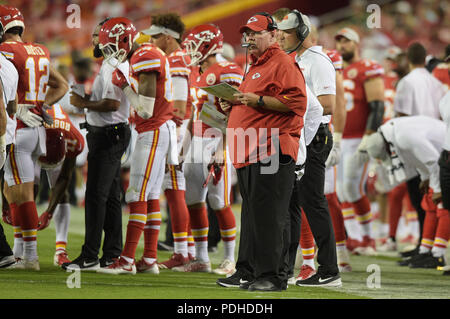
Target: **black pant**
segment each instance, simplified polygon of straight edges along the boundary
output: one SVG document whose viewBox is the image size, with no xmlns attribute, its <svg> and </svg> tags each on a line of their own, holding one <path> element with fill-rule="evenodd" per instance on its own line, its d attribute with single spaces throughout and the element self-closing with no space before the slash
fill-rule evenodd
<svg viewBox="0 0 450 319">
<path fill-rule="evenodd" d="M 88 155 L 88 171 L 85 198 L 85 242 L 82 249 L 82 256 L 89 258 L 97 258 L 100 250 L 102 234 L 103 229 L 105 233 L 103 248 L 103 257 L 118 257 L 122 250 L 122 223 L 120 169 L 121 163 L 121 158 L 129 143 L 131 135 L 130 129 L 128 125 L 120 125 L 117 130 L 111 127 L 105 128 L 96 128 L 88 127 L 87 141 L 89 150 Z"/>
<path fill-rule="evenodd" d="M 292 193 L 294 178 L 295 163 L 291 157 L 277 154 L 280 158 L 278 171 L 273 174 L 261 174 L 261 168 L 266 165 L 259 162 L 237 169 L 238 181 L 242 197 L 241 224 L 241 231 L 238 257 L 236 268 L 247 280 L 258 279 L 270 280 L 279 287 L 287 283 L 287 279 L 289 236 L 289 219 L 288 204 Z"/>
<path fill-rule="evenodd" d="M 418 219 L 420 228 L 420 234 L 419 238 L 418 245 L 420 245 L 422 237 L 423 228 L 425 217 L 425 212 L 421 206 L 422 199 L 424 195 L 425 194 L 422 194 L 419 187 L 421 181 L 419 176 L 416 177 L 406 182 L 407 186 L 408 193 L 410 197 L 411 203 L 415 209 L 418 215 Z"/>
<path fill-rule="evenodd" d="M 446 150 L 443 150 L 439 159 L 440 175 L 440 181 L 442 197 L 443 205 L 445 209 L 450 210 L 450 152 Z"/>
<path fill-rule="evenodd" d="M 321 125 L 318 130 L 314 138 L 307 148 L 307 155 L 305 165 L 305 172 L 300 181 L 296 181 L 293 193 L 290 202 L 289 210 L 291 218 L 291 242 L 289 252 L 289 272 L 292 276 L 295 263 L 295 258 L 300 238 L 301 208 L 303 208 L 318 248 L 317 260 L 319 265 L 318 273 L 335 275 L 338 273 L 336 247 L 334 232 L 326 198 L 324 194 L 325 172 L 325 163 L 332 147 L 332 135 L 327 125 Z"/>
</svg>

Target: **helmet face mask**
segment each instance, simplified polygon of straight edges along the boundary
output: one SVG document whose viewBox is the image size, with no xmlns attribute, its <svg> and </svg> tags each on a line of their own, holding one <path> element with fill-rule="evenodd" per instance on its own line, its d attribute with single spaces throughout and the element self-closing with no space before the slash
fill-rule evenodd
<svg viewBox="0 0 450 319">
<path fill-rule="evenodd" d="M 202 62 L 208 57 L 214 54 L 222 52 L 223 44 L 223 36 L 221 32 L 218 28 L 213 25 L 202 25 L 193 29 L 187 37 L 183 43 L 187 53 L 190 57 L 191 61 L 187 66 L 197 65 Z"/>
</svg>

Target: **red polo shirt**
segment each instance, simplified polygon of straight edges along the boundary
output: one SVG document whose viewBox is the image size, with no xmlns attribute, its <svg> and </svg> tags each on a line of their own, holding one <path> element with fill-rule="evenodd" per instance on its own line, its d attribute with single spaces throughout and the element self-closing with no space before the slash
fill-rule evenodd
<svg viewBox="0 0 450 319">
<path fill-rule="evenodd" d="M 288 112 L 280 112 L 268 110 L 261 107 L 252 107 L 244 105 L 233 105 L 228 122 L 227 139 L 233 164 L 237 169 L 257 162 L 277 152 L 277 148 L 272 150 L 271 136 L 276 133 L 272 130 L 278 128 L 281 152 L 292 157 L 295 161 L 298 155 L 300 132 L 303 127 L 303 118 L 307 104 L 305 80 L 295 61 L 279 48 L 278 44 L 274 44 L 267 49 L 251 66 L 239 88 L 240 91 L 245 93 L 250 92 L 262 96 L 273 96 L 292 110 Z M 248 137 L 256 132 L 257 138 Z"/>
</svg>

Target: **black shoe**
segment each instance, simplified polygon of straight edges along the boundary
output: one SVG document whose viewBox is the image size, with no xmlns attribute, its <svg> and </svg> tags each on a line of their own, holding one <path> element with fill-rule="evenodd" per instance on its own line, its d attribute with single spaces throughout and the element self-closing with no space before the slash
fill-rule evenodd
<svg viewBox="0 0 450 319">
<path fill-rule="evenodd" d="M 158 241 L 157 248 L 157 250 L 164 251 L 173 251 L 174 249 L 173 245 L 171 245 L 168 243 L 162 241 Z"/>
<path fill-rule="evenodd" d="M 419 247 L 416 247 L 415 249 L 408 251 L 399 253 L 402 258 L 411 257 L 415 255 L 418 255 L 419 253 Z"/>
<path fill-rule="evenodd" d="M 100 269 L 101 268 L 107 267 L 115 262 L 119 257 L 107 257 L 103 256 L 99 261 L 100 265 Z"/>
<path fill-rule="evenodd" d="M 238 271 L 236 271 L 232 276 L 225 278 L 220 278 L 215 282 L 219 285 L 223 287 L 230 288 L 240 288 L 240 285 L 243 284 L 254 281 L 253 280 L 253 279 L 246 276 L 242 276 L 242 274 Z"/>
<path fill-rule="evenodd" d="M 304 280 L 297 280 L 296 283 L 297 286 L 314 287 L 341 287 L 342 285 L 341 279 L 339 274 L 335 275 L 327 275 L 321 274 L 318 272 L 309 278 Z"/>
<path fill-rule="evenodd" d="M 249 291 L 282 291 L 282 290 L 281 286 L 278 286 L 269 280 L 264 279 L 260 279 L 253 282 L 253 283 L 249 285 L 248 290 Z"/>
<path fill-rule="evenodd" d="M 246 281 L 240 284 L 239 287 L 239 288 L 244 290 L 248 290 L 249 286 L 255 282 L 254 280 L 250 281 Z"/>
<path fill-rule="evenodd" d="M 412 264 L 410 263 L 415 263 L 429 256 L 431 256 L 431 253 L 424 253 L 422 254 L 415 254 L 408 258 L 406 258 L 400 261 L 398 261 L 398 265 L 403 266 L 409 266 Z"/>
<path fill-rule="evenodd" d="M 445 261 L 443 256 L 439 257 L 435 257 L 430 253 L 426 253 L 428 254 L 423 254 L 421 255 L 425 255 L 421 258 L 411 262 L 409 265 L 410 268 L 417 268 L 436 269 L 434 268 L 445 266 Z"/>
<path fill-rule="evenodd" d="M 99 258 L 87 258 L 81 255 L 80 256 L 71 262 L 69 263 L 64 263 L 62 266 L 63 269 L 68 270 L 72 270 L 91 271 L 95 271 L 99 269 L 100 267 L 100 263 L 98 259 Z"/>
<path fill-rule="evenodd" d="M 16 261 L 14 255 L 11 255 L 7 256 L 0 256 L 0 268 L 4 268 L 9 266 L 15 263 Z"/>
<path fill-rule="evenodd" d="M 445 276 L 450 276 L 450 271 L 444 271 L 443 274 Z"/>
</svg>

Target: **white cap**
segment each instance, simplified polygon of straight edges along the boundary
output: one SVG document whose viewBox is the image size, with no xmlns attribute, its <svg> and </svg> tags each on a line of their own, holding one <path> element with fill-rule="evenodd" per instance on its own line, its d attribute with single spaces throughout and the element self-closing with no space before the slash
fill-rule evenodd
<svg viewBox="0 0 450 319">
<path fill-rule="evenodd" d="M 297 14 L 291 12 L 283 18 L 281 22 L 277 24 L 277 29 L 280 30 L 287 30 L 297 28 L 299 25 L 299 20 Z M 307 15 L 300 13 L 304 24 L 307 26 L 309 31 L 311 31 L 311 24 L 310 20 Z"/>
<path fill-rule="evenodd" d="M 164 34 L 169 35 L 176 39 L 180 39 L 180 37 L 181 35 L 177 32 L 168 28 L 161 26 L 155 25 L 151 25 L 150 28 L 147 29 L 142 31 L 143 34 L 149 35 L 151 36 L 159 34 Z"/>
<path fill-rule="evenodd" d="M 397 56 L 401 53 L 402 53 L 402 51 L 399 47 L 395 46 L 393 46 L 389 48 L 386 53 L 386 59 L 396 60 Z"/>
<path fill-rule="evenodd" d="M 339 30 L 335 36 L 336 41 L 337 40 L 341 37 L 344 37 L 349 40 L 359 43 L 360 39 L 358 33 L 354 30 L 350 28 L 347 27 L 340 30 Z"/>
<path fill-rule="evenodd" d="M 366 144 L 366 148 L 368 153 L 370 157 L 381 160 L 385 160 L 388 156 L 388 153 L 386 149 L 386 145 L 385 141 L 380 132 L 376 132 L 367 137 Z"/>
</svg>

